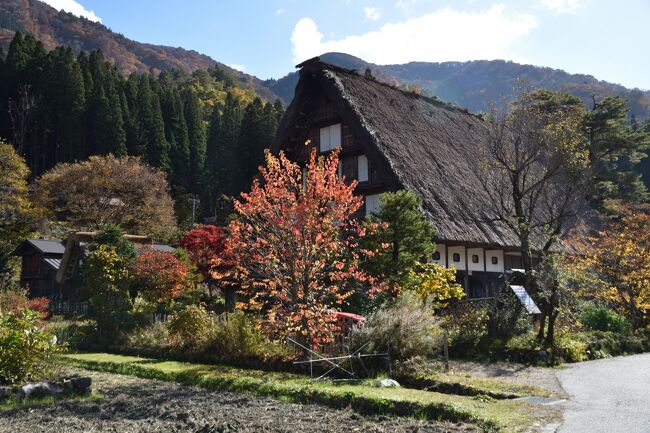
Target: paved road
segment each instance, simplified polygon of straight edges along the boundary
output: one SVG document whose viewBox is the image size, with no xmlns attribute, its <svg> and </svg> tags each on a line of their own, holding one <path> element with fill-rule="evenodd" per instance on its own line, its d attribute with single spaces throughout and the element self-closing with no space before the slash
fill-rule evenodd
<svg viewBox="0 0 650 433">
<path fill-rule="evenodd" d="M 563 387 L 570 396 L 570 400 L 565 403 L 564 425 L 557 432 L 564 433 L 650 433 L 650 354 L 638 355 L 593 361 L 576 364 L 570 368 L 560 371 L 557 375 Z"/>
</svg>

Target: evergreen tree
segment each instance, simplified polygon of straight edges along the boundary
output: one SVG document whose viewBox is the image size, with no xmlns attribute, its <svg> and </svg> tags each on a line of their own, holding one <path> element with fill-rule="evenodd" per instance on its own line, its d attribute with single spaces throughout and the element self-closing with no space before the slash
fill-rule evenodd
<svg viewBox="0 0 650 433">
<path fill-rule="evenodd" d="M 256 173 L 257 175 L 259 165 L 263 162 L 263 150 L 270 145 L 264 123 L 265 117 L 263 101 L 257 96 L 244 110 L 241 126 L 241 133 L 239 143 L 239 154 L 238 152 L 240 172 L 237 180 L 238 182 L 237 188 L 238 192 L 248 190 L 252 180 Z"/>
<path fill-rule="evenodd" d="M 190 191 L 197 193 L 200 191 L 201 183 L 201 177 L 203 173 L 206 151 L 206 137 L 205 128 L 198 98 L 195 92 L 191 89 L 187 89 L 183 92 L 184 112 L 189 140 L 189 169 Z"/>
<path fill-rule="evenodd" d="M 650 144 L 650 135 L 641 129 L 635 130 L 627 121 L 628 111 L 625 100 L 619 97 L 607 97 L 599 101 L 594 100 L 592 108 L 585 113 L 584 127 L 589 146 L 589 156 L 594 176 L 594 196 L 592 201 L 596 208 L 611 212 L 608 202 L 623 201 L 633 203 L 642 203 L 648 199 L 648 191 L 635 169 L 638 163 L 646 156 L 646 152 Z"/>
<path fill-rule="evenodd" d="M 139 86 L 137 98 L 138 112 L 138 120 L 140 132 L 136 146 L 136 152 L 144 156 L 147 162 L 152 166 L 160 168 L 169 173 L 169 150 L 167 141 L 165 140 L 164 127 L 164 123 L 158 97 L 151 89 L 150 80 L 149 76 L 143 75 L 139 81 Z"/>
<path fill-rule="evenodd" d="M 218 191 L 222 194 L 229 196 L 237 195 L 241 190 L 235 174 L 241 171 L 238 155 L 238 148 L 240 131 L 242 120 L 242 112 L 240 104 L 236 97 L 232 93 L 228 92 L 222 115 L 220 133 L 216 142 L 216 158 L 218 162 L 215 172 L 215 184 L 218 185 Z"/>
<path fill-rule="evenodd" d="M 189 139 L 187 125 L 185 119 L 183 105 L 178 88 L 170 83 L 164 91 L 161 103 L 161 107 L 165 126 L 165 135 L 170 145 L 170 157 L 171 179 L 174 184 L 181 187 L 186 190 L 190 187 L 188 182 L 189 174 Z"/>
<path fill-rule="evenodd" d="M 213 108 L 209 123 L 209 129 L 207 139 L 205 168 L 203 182 L 203 190 L 202 200 L 204 207 L 211 215 L 216 213 L 220 186 L 217 179 L 218 168 L 221 161 L 218 154 L 219 150 L 219 141 L 221 140 L 223 133 L 222 115 L 221 113 L 222 107 L 216 104 Z"/>
</svg>

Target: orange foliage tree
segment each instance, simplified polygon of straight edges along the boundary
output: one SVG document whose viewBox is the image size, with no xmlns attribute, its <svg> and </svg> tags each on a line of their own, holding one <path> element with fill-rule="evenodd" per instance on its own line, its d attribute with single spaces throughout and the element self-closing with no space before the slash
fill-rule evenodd
<svg viewBox="0 0 650 433">
<path fill-rule="evenodd" d="M 187 287 L 189 282 L 190 271 L 187 265 L 173 254 L 169 252 L 153 250 L 148 250 L 139 255 L 132 266 L 133 275 L 136 286 L 142 296 L 146 299 L 153 302 L 163 302 L 171 300 L 180 296 Z"/>
<path fill-rule="evenodd" d="M 587 294 L 595 297 L 620 310 L 637 328 L 650 324 L 650 215 L 643 213 L 635 213 L 622 218 L 607 230 L 599 232 L 597 236 L 589 239 L 584 254 L 571 259 L 572 270 L 579 271 L 581 278 L 581 285 Z"/>
<path fill-rule="evenodd" d="M 261 182 L 255 179 L 251 191 L 234 204 L 237 217 L 230 224 L 232 254 L 238 258 L 238 273 L 247 301 L 239 306 L 260 311 L 265 315 L 264 326 L 275 337 L 294 336 L 315 347 L 330 341 L 337 330 L 333 308 L 337 308 L 357 289 L 367 289 L 371 297 L 379 288 L 374 280 L 360 268 L 361 260 L 375 252 L 362 250 L 357 242 L 368 231 L 349 219 L 361 207 L 363 199 L 353 194 L 356 182 L 348 183 L 338 177 L 338 150 L 325 157 L 316 158 L 316 152 L 312 151 L 303 180 L 301 167 L 287 159 L 283 153 L 276 157 L 266 152 L 266 167 L 260 167 Z"/>
</svg>

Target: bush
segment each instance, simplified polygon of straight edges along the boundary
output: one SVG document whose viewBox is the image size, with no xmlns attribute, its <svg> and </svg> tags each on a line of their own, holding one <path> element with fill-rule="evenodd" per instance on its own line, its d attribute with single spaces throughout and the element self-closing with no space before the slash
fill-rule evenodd
<svg viewBox="0 0 650 433">
<path fill-rule="evenodd" d="M 55 336 L 58 342 L 68 347 L 80 350 L 96 350 L 100 349 L 105 350 L 105 346 L 99 346 L 96 325 L 94 321 L 88 320 L 83 321 L 65 320 L 61 320 L 59 316 L 55 316 L 46 322 L 44 326 L 45 331 Z"/>
<path fill-rule="evenodd" d="M 203 306 L 194 305 L 190 305 L 172 316 L 167 325 L 169 336 L 169 340 L 172 346 L 179 348 L 195 349 L 204 345 L 210 337 L 214 335 L 216 330 L 216 322 L 214 314 L 207 311 Z"/>
<path fill-rule="evenodd" d="M 0 314 L 0 383 L 7 384 L 16 384 L 26 380 L 37 379 L 47 375 L 52 365 L 52 358 L 60 349 L 56 344 L 56 339 L 48 332 L 39 328 L 40 316 L 38 312 L 25 309 L 18 313 L 8 313 Z"/>
<path fill-rule="evenodd" d="M 580 320 L 587 329 L 594 331 L 607 331 L 621 334 L 631 332 L 632 327 L 627 318 L 605 307 L 588 307 L 581 313 Z"/>
<path fill-rule="evenodd" d="M 168 346 L 170 339 L 170 335 L 168 325 L 163 322 L 157 322 L 150 326 L 140 327 L 137 328 L 128 336 L 127 345 L 132 348 L 141 348 L 161 350 L 165 350 Z"/>
<path fill-rule="evenodd" d="M 400 295 L 394 305 L 387 304 L 371 315 L 364 327 L 354 329 L 352 333 L 352 339 L 357 348 L 369 341 L 367 350 L 371 352 L 388 351 L 393 359 L 404 360 L 417 356 L 431 356 L 441 345 L 442 338 L 438 322 L 434 316 L 432 310 L 423 306 L 419 299 L 412 294 L 405 292 Z"/>
<path fill-rule="evenodd" d="M 43 319 L 47 317 L 49 313 L 48 309 L 50 300 L 45 297 L 31 298 L 33 299 L 28 298 L 26 290 L 16 288 L 15 290 L 4 290 L 0 291 L 0 311 L 19 313 L 26 308 L 39 313 L 40 317 Z"/>
</svg>

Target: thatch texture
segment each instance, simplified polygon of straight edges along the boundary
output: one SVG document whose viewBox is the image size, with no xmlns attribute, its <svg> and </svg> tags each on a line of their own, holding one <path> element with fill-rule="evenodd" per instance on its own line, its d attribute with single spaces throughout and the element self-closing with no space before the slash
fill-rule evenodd
<svg viewBox="0 0 650 433">
<path fill-rule="evenodd" d="M 281 125 L 274 150 L 290 149 L 297 144 L 300 126 L 308 117 L 310 100 L 319 92 L 324 92 L 336 108 L 341 118 L 357 136 L 373 166 L 389 173 L 387 187 L 392 190 L 406 188 L 422 197 L 424 210 L 436 228 L 439 241 L 509 248 L 519 247 L 519 238 L 504 222 L 499 220 L 497 207 L 485 192 L 485 174 L 478 169 L 480 156 L 488 135 L 488 129 L 480 117 L 441 101 L 401 90 L 348 70 L 313 59 L 302 64 L 301 77 L 296 90 L 296 95 Z"/>
</svg>

